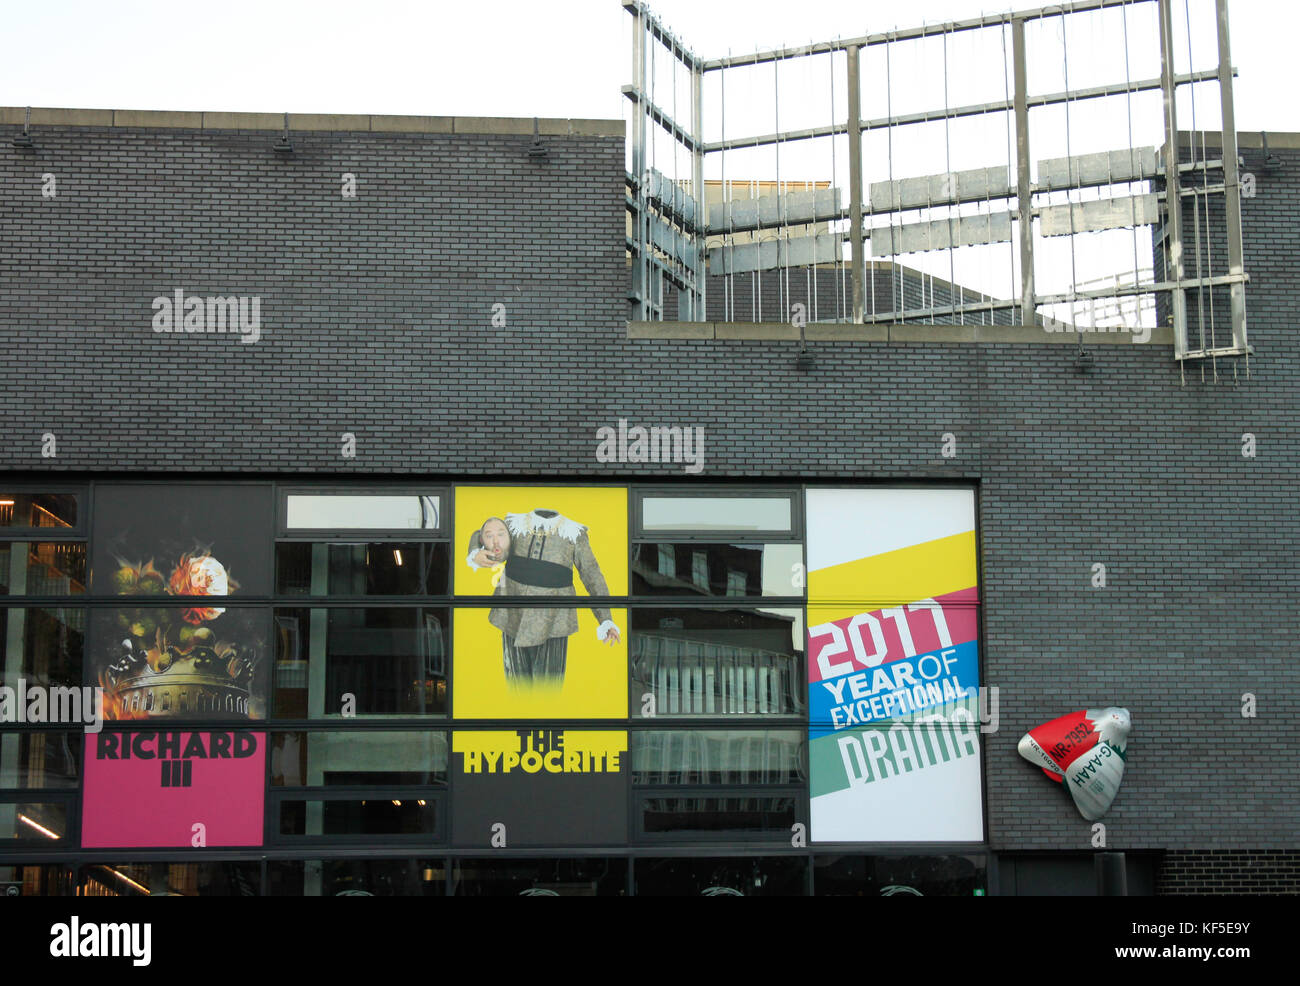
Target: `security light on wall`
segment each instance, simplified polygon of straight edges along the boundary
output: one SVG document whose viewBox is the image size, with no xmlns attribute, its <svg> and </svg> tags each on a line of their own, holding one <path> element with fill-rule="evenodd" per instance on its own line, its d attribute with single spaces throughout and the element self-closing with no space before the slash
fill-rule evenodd
<svg viewBox="0 0 1300 986">
<path fill-rule="evenodd" d="M 32 149 L 34 146 L 29 134 L 30 116 L 30 107 L 26 107 L 26 111 L 24 124 L 22 132 L 14 137 L 11 144 L 16 148 L 25 149 Z"/>
<path fill-rule="evenodd" d="M 293 152 L 293 147 L 289 139 L 289 115 L 286 111 L 284 114 L 284 125 L 282 134 L 280 140 L 273 145 L 273 150 L 278 154 L 287 154 Z"/>
<path fill-rule="evenodd" d="M 1282 164 L 1281 160 L 1269 148 L 1266 132 L 1261 131 L 1261 141 L 1264 154 L 1264 159 L 1260 170 L 1267 171 L 1271 171 L 1280 168 Z"/>
<path fill-rule="evenodd" d="M 534 129 L 533 140 L 529 147 L 528 154 L 529 158 L 536 161 L 543 161 L 547 159 L 549 153 L 547 146 L 542 143 L 540 139 L 539 124 L 538 118 L 534 117 Z"/>
</svg>

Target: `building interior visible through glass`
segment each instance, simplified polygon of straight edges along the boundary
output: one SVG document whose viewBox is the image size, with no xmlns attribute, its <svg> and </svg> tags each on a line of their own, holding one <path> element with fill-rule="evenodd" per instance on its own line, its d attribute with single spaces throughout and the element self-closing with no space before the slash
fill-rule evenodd
<svg viewBox="0 0 1300 986">
<path fill-rule="evenodd" d="M 985 883 L 983 851 L 956 855 L 825 855 L 790 839 L 809 823 L 810 743 L 806 561 L 802 490 L 742 495 L 624 491 L 626 514 L 583 517 L 594 525 L 627 524 L 625 571 L 612 556 L 600 562 L 626 594 L 608 601 L 626 613 L 626 650 L 618 649 L 627 713 L 596 722 L 543 716 L 466 721 L 456 717 L 452 670 L 457 661 L 500 661 L 500 654 L 456 652 L 454 613 L 485 606 L 484 582 L 471 585 L 478 600 L 458 600 L 454 583 L 460 537 L 451 513 L 455 491 L 309 491 L 300 486 L 275 496 L 279 528 L 268 550 L 271 599 L 232 598 L 206 610 L 226 621 L 263 613 L 273 641 L 265 695 L 268 721 L 239 725 L 265 734 L 266 766 L 263 860 L 131 862 L 79 858 L 76 820 L 87 763 L 84 733 L 48 722 L 0 728 L 0 849 L 46 847 L 54 858 L 0 866 L 0 883 L 24 894 L 566 895 L 844 893 L 982 893 Z M 596 854 L 578 844 L 531 848 L 529 857 L 485 855 L 457 826 L 454 806 L 466 782 L 452 738 L 490 732 L 575 739 L 592 728 L 626 737 L 615 800 L 583 805 L 584 812 L 626 812 L 626 837 Z M 87 615 L 121 613 L 121 597 L 88 583 L 88 538 L 96 536 L 85 491 L 0 495 L 0 630 L 4 643 L 4 685 L 78 686 L 94 679 L 86 648 Z M 142 724 L 106 723 L 106 729 L 204 728 L 186 710 L 141 708 Z M 694 847 L 688 855 L 656 854 L 663 847 Z M 308 848 L 315 858 L 278 858 Z M 114 859 L 130 860 L 132 846 L 123 846 Z M 180 532 L 199 542 L 212 532 Z"/>
</svg>

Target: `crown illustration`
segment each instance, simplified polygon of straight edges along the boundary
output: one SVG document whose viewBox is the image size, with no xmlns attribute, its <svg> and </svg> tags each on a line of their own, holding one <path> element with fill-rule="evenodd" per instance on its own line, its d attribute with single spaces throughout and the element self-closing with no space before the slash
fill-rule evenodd
<svg viewBox="0 0 1300 986">
<path fill-rule="evenodd" d="M 226 611 L 222 608 L 200 605 L 165 606 L 149 605 L 152 600 L 140 599 L 141 606 L 117 611 L 118 630 L 123 633 L 116 660 L 100 671 L 99 680 L 104 693 L 105 717 L 116 720 L 200 714 L 248 717 L 257 655 L 237 642 L 225 639 L 211 624 Z M 224 596 L 237 585 L 219 562 L 204 550 L 183 555 L 167 580 L 150 561 L 143 564 L 123 562 L 113 578 L 118 594 L 140 597 L 169 595 L 186 596 Z"/>
<path fill-rule="evenodd" d="M 252 679 L 255 660 L 233 644 L 226 644 L 221 651 L 209 646 L 196 646 L 188 653 L 169 648 L 156 668 L 150 657 L 156 650 L 137 651 L 133 639 L 122 640 L 122 658 L 101 672 L 100 683 L 104 691 L 105 717 L 114 720 L 175 716 L 198 713 L 249 717 Z"/>
</svg>

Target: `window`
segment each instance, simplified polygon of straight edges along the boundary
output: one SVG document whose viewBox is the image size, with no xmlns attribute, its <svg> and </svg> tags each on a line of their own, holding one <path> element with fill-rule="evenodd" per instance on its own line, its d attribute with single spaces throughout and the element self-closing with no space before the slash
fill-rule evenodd
<svg viewBox="0 0 1300 986">
<path fill-rule="evenodd" d="M 447 871 L 445 861 L 440 858 L 428 859 L 348 859 L 273 861 L 268 863 L 269 894 L 273 896 L 442 896 L 445 892 Z"/>
<path fill-rule="evenodd" d="M 692 583 L 707 593 L 709 585 L 709 573 L 708 556 L 704 551 L 692 551 Z"/>
<path fill-rule="evenodd" d="M 740 496 L 720 494 L 705 496 L 661 495 L 644 494 L 639 499 L 639 530 L 644 534 L 659 532 L 721 532 L 796 533 L 793 495 L 765 496 Z"/>
<path fill-rule="evenodd" d="M 83 663 L 86 622 L 86 610 L 73 607 L 11 607 L 0 607 L 0 629 L 6 654 L 0 683 L 16 689 L 20 676 L 30 686 L 82 686 Z"/>
<path fill-rule="evenodd" d="M 444 732 L 352 730 L 348 731 L 277 732 L 272 739 L 271 782 L 274 787 L 304 787 L 374 785 L 398 785 L 443 786 L 447 783 L 448 743 Z"/>
<path fill-rule="evenodd" d="M 78 527 L 80 495 L 75 493 L 47 493 L 37 492 L 25 493 L 0 491 L 0 528 L 21 529 L 70 529 Z"/>
<path fill-rule="evenodd" d="M 671 579 L 675 579 L 676 575 L 675 554 L 672 545 L 660 544 L 658 548 L 658 562 L 657 571 L 659 575 Z"/>
<path fill-rule="evenodd" d="M 277 653 L 274 671 L 275 715 L 280 718 L 318 718 L 340 716 L 406 716 L 446 714 L 450 622 L 448 608 L 366 606 L 275 610 Z"/>
<path fill-rule="evenodd" d="M 642 786 L 662 785 L 799 784 L 804 780 L 803 766 L 805 741 L 802 730 L 724 730 L 649 730 L 632 732 L 631 739 L 633 783 Z"/>
<path fill-rule="evenodd" d="M 449 590 L 449 547 L 446 542 L 426 541 L 349 543 L 327 542 L 282 542 L 276 546 L 276 591 L 283 595 L 341 596 L 392 595 L 447 595 Z"/>
<path fill-rule="evenodd" d="M 803 582 L 801 578 L 802 546 L 797 543 L 728 542 L 707 544 L 696 541 L 678 541 L 670 543 L 650 542 L 633 545 L 632 553 L 632 592 L 638 595 L 696 597 L 709 596 L 803 597 Z M 689 582 L 675 578 L 675 571 L 665 571 L 664 559 L 671 559 L 678 554 L 691 559 L 691 578 Z"/>
<path fill-rule="evenodd" d="M 727 596 L 742 596 L 747 594 L 746 591 L 748 583 L 748 578 L 745 572 L 729 570 L 727 574 Z"/>
<path fill-rule="evenodd" d="M 762 609 L 640 608 L 630 611 L 632 709 L 646 710 L 645 695 L 653 696 L 652 716 L 800 715 L 807 686 L 803 676 L 803 618 L 801 609 Z"/>
<path fill-rule="evenodd" d="M 384 530 L 398 532 L 416 530 L 438 530 L 441 526 L 441 496 L 423 493 L 355 494 L 323 494 L 289 493 L 285 499 L 285 530 L 292 531 L 334 530 Z"/>
<path fill-rule="evenodd" d="M 86 547 L 84 542 L 74 541 L 34 542 L 0 542 L 0 595 L 59 596 L 84 594 L 86 579 Z"/>
<path fill-rule="evenodd" d="M 0 732 L 0 789 L 60 788 L 65 789 L 77 789 L 84 739 L 80 732 L 42 732 Z"/>
</svg>

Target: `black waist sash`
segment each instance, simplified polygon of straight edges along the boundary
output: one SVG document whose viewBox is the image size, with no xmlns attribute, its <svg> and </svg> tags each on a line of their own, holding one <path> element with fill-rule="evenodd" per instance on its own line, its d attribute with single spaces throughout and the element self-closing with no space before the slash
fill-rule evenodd
<svg viewBox="0 0 1300 986">
<path fill-rule="evenodd" d="M 544 588 L 571 588 L 573 584 L 573 571 L 569 566 L 518 555 L 511 555 L 506 562 L 505 574 L 509 579 L 518 584 Z"/>
</svg>

